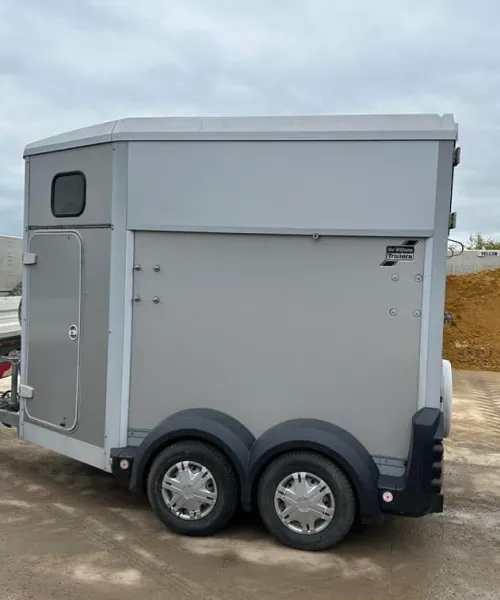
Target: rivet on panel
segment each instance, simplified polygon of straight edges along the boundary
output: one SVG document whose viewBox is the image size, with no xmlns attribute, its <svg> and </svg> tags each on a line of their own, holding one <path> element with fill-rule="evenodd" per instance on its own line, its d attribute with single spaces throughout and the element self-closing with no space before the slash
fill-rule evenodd
<svg viewBox="0 0 500 600">
<path fill-rule="evenodd" d="M 423 278 L 424 277 L 420 274 L 417 274 L 414 279 L 417 282 L 422 282 Z"/>
<path fill-rule="evenodd" d="M 393 274 L 391 277 L 392 281 L 397 282 L 399 279 L 399 275 L 397 274 Z"/>
<path fill-rule="evenodd" d="M 416 317 L 420 317 L 421 315 L 421 311 L 419 310 L 414 310 L 413 312 L 413 316 Z"/>
<path fill-rule="evenodd" d="M 160 302 L 160 298 L 158 296 L 154 296 L 152 299 L 152 302 L 156 304 L 158 304 Z"/>
<path fill-rule="evenodd" d="M 389 312 L 391 316 L 396 316 L 398 313 L 397 309 L 395 308 L 391 308 Z"/>
<path fill-rule="evenodd" d="M 141 271 L 142 268 L 140 264 L 136 264 L 133 266 L 133 270 L 136 271 Z"/>
<path fill-rule="evenodd" d="M 159 264 L 153 266 L 153 271 L 155 272 L 159 272 L 161 268 Z"/>
</svg>

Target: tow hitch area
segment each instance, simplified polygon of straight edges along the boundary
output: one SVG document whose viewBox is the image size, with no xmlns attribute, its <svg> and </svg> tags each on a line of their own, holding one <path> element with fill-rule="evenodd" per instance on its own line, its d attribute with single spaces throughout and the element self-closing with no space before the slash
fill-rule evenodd
<svg viewBox="0 0 500 600">
<path fill-rule="evenodd" d="M 4 392 L 0 393 L 0 423 L 8 427 L 19 427 L 19 404 L 18 391 L 19 369 L 19 358 L 3 357 L 0 360 L 0 378 L 11 376 L 11 389 Z"/>
</svg>

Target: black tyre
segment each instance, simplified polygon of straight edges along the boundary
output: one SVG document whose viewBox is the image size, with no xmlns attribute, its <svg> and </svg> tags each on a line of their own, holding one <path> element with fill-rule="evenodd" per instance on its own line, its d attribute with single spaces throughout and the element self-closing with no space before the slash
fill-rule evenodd
<svg viewBox="0 0 500 600">
<path fill-rule="evenodd" d="M 200 441 L 180 441 L 169 446 L 156 457 L 149 472 L 147 482 L 147 493 L 151 507 L 160 520 L 171 530 L 182 534 L 204 536 L 213 534 L 224 528 L 234 514 L 239 502 L 239 484 L 232 465 L 224 455 L 212 446 Z"/>
<path fill-rule="evenodd" d="M 269 465 L 261 477 L 258 490 L 258 507 L 261 518 L 268 531 L 286 546 L 303 550 L 323 550 L 336 545 L 347 535 L 353 524 L 356 513 L 356 499 L 351 484 L 341 469 L 323 455 L 308 451 L 294 451 L 280 456 Z"/>
</svg>

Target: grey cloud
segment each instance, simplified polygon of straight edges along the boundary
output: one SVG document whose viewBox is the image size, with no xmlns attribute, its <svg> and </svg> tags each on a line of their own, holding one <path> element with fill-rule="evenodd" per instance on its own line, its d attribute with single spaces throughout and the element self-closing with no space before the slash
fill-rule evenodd
<svg viewBox="0 0 500 600">
<path fill-rule="evenodd" d="M 457 170 L 454 206 L 459 211 L 459 236 L 466 237 L 471 231 L 500 232 L 500 209 L 496 209 L 500 186 L 498 138 L 500 83 L 500 6 L 492 0 L 473 3 L 462 0 L 423 0 L 412 5 L 396 0 L 360 0 L 336 4 L 327 0 L 244 0 L 185 0 L 179 2 L 120 0 L 23 0 L 3 0 L 0 6 L 0 90 L 5 90 L 0 105 L 0 160 L 10 174 L 5 176 L 8 189 L 0 187 L 0 229 L 20 232 L 22 183 L 18 175 L 22 146 L 33 139 L 95 122 L 131 115 L 398 112 L 454 112 L 460 125 L 463 164 Z"/>
</svg>

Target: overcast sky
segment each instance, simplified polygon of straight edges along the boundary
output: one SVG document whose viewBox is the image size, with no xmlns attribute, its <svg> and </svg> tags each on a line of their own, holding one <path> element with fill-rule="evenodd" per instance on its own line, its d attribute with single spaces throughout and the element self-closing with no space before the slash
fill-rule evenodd
<svg viewBox="0 0 500 600">
<path fill-rule="evenodd" d="M 462 163 L 456 173 L 454 207 L 458 212 L 458 238 L 476 231 L 500 235 L 500 3 L 495 0 L 205 0 L 0 0 L 0 232 L 21 235 L 23 171 L 22 151 L 26 143 L 61 131 L 126 116 L 215 114 L 219 115 L 402 112 L 452 112 L 459 123 Z"/>
</svg>

